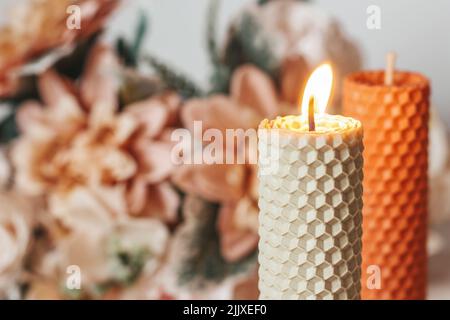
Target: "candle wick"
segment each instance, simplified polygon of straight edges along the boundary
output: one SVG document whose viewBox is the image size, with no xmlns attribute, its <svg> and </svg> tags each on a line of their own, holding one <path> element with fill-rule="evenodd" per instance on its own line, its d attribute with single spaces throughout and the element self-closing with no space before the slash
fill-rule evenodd
<svg viewBox="0 0 450 320">
<path fill-rule="evenodd" d="M 311 96 L 309 100 L 308 113 L 309 131 L 315 131 L 315 123 L 314 114 L 316 102 L 315 101 L 315 97 L 313 96 Z"/>
<path fill-rule="evenodd" d="M 386 66 L 384 82 L 386 86 L 392 86 L 394 83 L 394 76 L 395 70 L 396 56 L 395 52 L 391 52 L 386 55 Z"/>
</svg>

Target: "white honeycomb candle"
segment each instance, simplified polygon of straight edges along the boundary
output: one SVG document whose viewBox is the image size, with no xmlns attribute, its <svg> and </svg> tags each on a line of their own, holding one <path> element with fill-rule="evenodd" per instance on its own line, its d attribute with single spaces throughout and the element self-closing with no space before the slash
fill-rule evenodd
<svg viewBox="0 0 450 320">
<path fill-rule="evenodd" d="M 274 120 L 264 120 L 258 129 L 259 145 L 259 206 L 260 210 L 259 275 L 260 299 L 360 299 L 362 215 L 363 143 L 363 130 L 360 122 L 351 118 L 323 114 L 315 115 L 313 131 L 306 116 L 295 116 L 279 117 Z"/>
</svg>

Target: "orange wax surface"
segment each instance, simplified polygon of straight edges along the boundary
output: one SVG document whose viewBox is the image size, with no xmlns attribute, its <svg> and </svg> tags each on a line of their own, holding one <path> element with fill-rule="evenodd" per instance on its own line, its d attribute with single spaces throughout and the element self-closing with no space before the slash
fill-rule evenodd
<svg viewBox="0 0 450 320">
<path fill-rule="evenodd" d="M 347 77 L 344 86 L 344 114 L 360 120 L 364 128 L 364 189 L 362 271 L 362 299 L 422 299 L 426 298 L 427 272 L 427 254 L 426 249 L 427 227 L 427 207 L 428 131 L 430 86 L 428 80 L 419 74 L 406 72 L 395 72 L 393 86 L 383 85 L 384 75 L 382 71 L 354 73 Z M 381 277 L 380 288 L 376 287 L 377 266 Z"/>
</svg>

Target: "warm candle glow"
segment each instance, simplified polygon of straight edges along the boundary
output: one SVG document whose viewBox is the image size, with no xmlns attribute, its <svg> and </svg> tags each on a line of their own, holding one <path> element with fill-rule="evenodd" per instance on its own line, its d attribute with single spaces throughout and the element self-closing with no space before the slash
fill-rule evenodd
<svg viewBox="0 0 450 320">
<path fill-rule="evenodd" d="M 330 64 L 326 63 L 316 68 L 308 79 L 303 95 L 301 107 L 301 112 L 303 116 L 308 114 L 309 101 L 312 96 L 315 98 L 316 106 L 315 112 L 321 114 L 325 113 L 325 110 L 328 104 L 331 94 L 333 83 L 333 74 L 332 69 Z"/>
<path fill-rule="evenodd" d="M 316 135 L 327 134 L 335 134 L 361 129 L 361 123 L 354 119 L 338 115 L 330 115 L 325 113 L 331 94 L 333 85 L 333 72 L 330 63 L 324 63 L 315 69 L 310 76 L 307 82 L 303 95 L 300 115 L 295 115 L 279 116 L 272 120 L 266 119 L 260 123 L 260 128 L 271 129 L 285 129 L 294 132 Z"/>
</svg>

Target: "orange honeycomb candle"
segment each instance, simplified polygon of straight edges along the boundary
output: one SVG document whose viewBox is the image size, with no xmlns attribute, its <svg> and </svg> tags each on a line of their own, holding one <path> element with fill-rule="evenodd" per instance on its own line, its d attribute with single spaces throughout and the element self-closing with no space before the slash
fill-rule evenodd
<svg viewBox="0 0 450 320">
<path fill-rule="evenodd" d="M 384 71 L 357 72 L 347 77 L 344 87 L 344 113 L 362 121 L 364 128 L 364 184 L 363 234 L 362 299 L 426 299 L 427 259 L 426 244 L 427 232 L 427 191 L 429 98 L 430 92 L 429 81 L 420 74 L 405 72 L 394 72 L 393 85 L 387 86 L 383 83 Z M 380 287 L 367 285 L 374 275 L 366 270 L 373 264 L 380 268 Z"/>
</svg>

